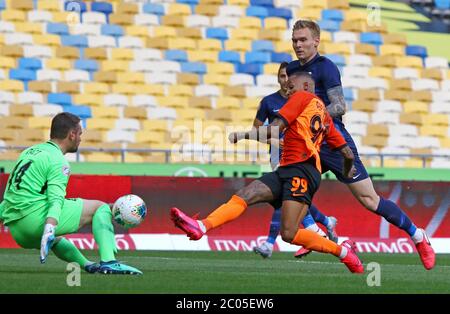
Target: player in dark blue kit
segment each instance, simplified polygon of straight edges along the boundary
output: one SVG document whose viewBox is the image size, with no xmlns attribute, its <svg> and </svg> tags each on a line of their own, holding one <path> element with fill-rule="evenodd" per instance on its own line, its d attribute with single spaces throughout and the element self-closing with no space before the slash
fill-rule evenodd
<svg viewBox="0 0 450 314">
<path fill-rule="evenodd" d="M 267 119 L 268 124 L 272 123 L 274 119 L 278 117 L 278 112 L 288 100 L 287 91 L 287 84 L 288 78 L 286 73 L 287 61 L 280 64 L 278 72 L 278 82 L 281 88 L 276 92 L 267 96 L 262 99 L 253 124 L 255 128 L 262 126 Z M 336 218 L 323 215 L 314 205 L 311 205 L 310 212 L 306 214 L 302 222 L 304 228 L 318 233 L 323 236 L 327 235 L 317 226 L 316 221 L 320 223 L 326 227 L 329 239 L 337 243 L 338 238 L 335 232 L 335 227 L 337 222 Z M 260 245 L 253 248 L 255 252 L 266 258 L 270 257 L 273 251 L 273 247 L 280 230 L 280 223 L 281 211 L 277 208 L 273 214 L 268 237 L 266 241 Z M 279 139 L 281 144 L 271 145 L 271 158 L 270 158 L 272 170 L 275 170 L 278 166 L 282 150 L 277 148 L 282 146 L 283 140 Z M 294 256 L 300 257 L 311 251 L 301 248 Z"/>
<path fill-rule="evenodd" d="M 329 170 L 333 172 L 339 181 L 347 185 L 354 196 L 364 207 L 378 215 L 383 217 L 390 223 L 407 232 L 415 244 L 424 267 L 428 270 L 433 268 L 435 264 L 435 253 L 424 230 L 416 227 L 405 213 L 393 202 L 379 196 L 376 192 L 365 168 L 360 159 L 354 142 L 342 122 L 342 117 L 345 113 L 346 109 L 339 70 L 333 62 L 318 53 L 318 46 L 320 42 L 320 28 L 315 22 L 307 20 L 299 20 L 294 24 L 292 36 L 292 45 L 298 60 L 291 62 L 287 67 L 287 75 L 299 71 L 309 72 L 315 80 L 315 94 L 323 100 L 334 122 L 336 128 L 341 132 L 355 156 L 354 164 L 357 170 L 352 179 L 345 179 L 340 172 L 343 161 L 342 157 L 328 148 L 326 144 L 321 146 L 320 156 L 323 173 Z"/>
</svg>

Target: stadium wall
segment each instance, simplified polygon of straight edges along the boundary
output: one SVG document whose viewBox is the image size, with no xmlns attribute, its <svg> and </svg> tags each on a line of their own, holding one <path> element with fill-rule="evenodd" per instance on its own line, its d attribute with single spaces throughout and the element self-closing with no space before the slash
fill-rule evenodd
<svg viewBox="0 0 450 314">
<path fill-rule="evenodd" d="M 265 240 L 273 209 L 266 204 L 252 206 L 238 219 L 212 231 L 200 241 L 190 241 L 173 226 L 169 218 L 169 209 L 174 206 L 179 207 L 191 215 L 198 213 L 203 217 L 214 208 L 226 201 L 238 189 L 249 183 L 253 179 L 235 178 L 200 178 L 178 177 L 72 175 L 68 187 L 68 197 L 81 197 L 89 199 L 98 199 L 110 203 L 114 202 L 119 196 L 130 193 L 140 195 L 147 203 L 149 210 L 149 216 L 140 226 L 129 231 L 116 228 L 118 247 L 122 249 L 177 250 L 250 250 L 256 244 Z M 346 186 L 332 180 L 324 180 L 315 197 L 315 204 L 326 214 L 335 216 L 338 220 L 337 232 L 341 236 L 340 240 L 350 237 L 356 240 L 360 251 L 401 253 L 413 252 L 415 248 L 403 232 L 393 227 L 380 217 L 364 209 L 352 196 Z M 450 182 L 441 182 L 375 181 L 375 188 L 383 197 L 388 198 L 399 204 L 418 226 L 425 228 L 430 236 L 437 252 L 450 253 L 450 218 L 448 212 L 450 205 Z M 79 248 L 89 249 L 95 248 L 95 243 L 87 228 L 83 233 L 69 236 Z M 0 226 L 0 247 L 17 247 L 5 226 Z M 274 249 L 284 251 L 295 251 L 296 247 L 284 243 L 279 239 Z M 8 176 L 4 173 L 0 178 L 0 195 L 2 195 Z"/>
</svg>

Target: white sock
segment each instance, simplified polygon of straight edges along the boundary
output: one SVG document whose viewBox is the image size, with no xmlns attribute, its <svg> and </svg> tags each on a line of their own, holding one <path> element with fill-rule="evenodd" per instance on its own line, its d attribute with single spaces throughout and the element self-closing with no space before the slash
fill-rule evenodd
<svg viewBox="0 0 450 314">
<path fill-rule="evenodd" d="M 318 233 L 320 236 L 325 237 L 326 237 L 326 235 L 323 231 L 317 224 L 314 224 L 309 226 L 305 229 Z"/>
<path fill-rule="evenodd" d="M 414 243 L 416 244 L 422 242 L 424 238 L 424 235 L 422 229 L 417 228 L 414 234 L 411 238 Z"/>
<path fill-rule="evenodd" d="M 200 228 L 203 233 L 207 233 L 205 232 L 207 231 L 205 226 L 201 220 L 197 220 L 198 223 Z"/>
<path fill-rule="evenodd" d="M 345 258 L 347 256 L 348 250 L 345 246 L 341 246 L 342 250 L 341 248 L 341 252 L 339 256 L 340 259 Z"/>
</svg>

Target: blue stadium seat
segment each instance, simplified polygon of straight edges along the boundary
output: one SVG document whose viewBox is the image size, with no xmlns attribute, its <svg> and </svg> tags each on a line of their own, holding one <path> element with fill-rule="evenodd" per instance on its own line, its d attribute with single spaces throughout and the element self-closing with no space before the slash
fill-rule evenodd
<svg viewBox="0 0 450 314">
<path fill-rule="evenodd" d="M 159 4 L 149 3 L 145 3 L 143 6 L 143 13 L 153 14 L 156 15 L 161 16 L 165 14 L 165 10 L 163 5 Z"/>
<path fill-rule="evenodd" d="M 263 64 L 253 63 L 247 64 L 249 63 L 245 63 L 243 64 L 239 64 L 237 68 L 238 71 L 236 72 L 240 73 L 244 73 L 256 76 L 262 73 L 263 72 L 262 70 Z"/>
<path fill-rule="evenodd" d="M 450 0 L 434 0 L 436 8 L 438 9 L 445 10 L 450 9 Z"/>
<path fill-rule="evenodd" d="M 54 104 L 58 104 L 64 106 L 71 106 L 72 104 L 72 102 L 71 95 L 66 93 L 49 93 L 47 97 L 48 104 L 49 103 Z"/>
<path fill-rule="evenodd" d="M 284 8 L 268 8 L 268 16 L 273 17 L 277 17 L 284 18 L 287 20 L 291 19 L 293 16 L 292 17 L 292 12 L 290 9 Z"/>
<path fill-rule="evenodd" d="M 258 6 L 248 6 L 246 10 L 246 15 L 249 16 L 257 17 L 261 19 L 263 19 L 269 15 L 268 9 L 266 7 Z"/>
<path fill-rule="evenodd" d="M 199 62 L 183 62 L 185 63 L 181 63 L 181 68 L 182 72 L 194 73 L 199 74 L 205 74 L 207 70 L 206 68 L 206 64 Z"/>
<path fill-rule="evenodd" d="M 344 18 L 342 11 L 334 9 L 324 9 L 323 11 L 322 9 L 322 14 L 321 16 L 323 20 L 331 20 L 339 22 L 341 22 L 345 19 Z"/>
<path fill-rule="evenodd" d="M 26 69 L 34 71 L 38 70 L 42 68 L 42 62 L 40 59 L 36 58 L 20 58 L 19 61 L 19 68 L 22 69 Z"/>
<path fill-rule="evenodd" d="M 78 105 L 74 105 L 76 106 L 64 106 L 64 111 L 70 113 L 74 114 L 78 116 L 82 119 L 84 119 L 91 118 L 92 116 L 91 108 L 88 106 Z"/>
<path fill-rule="evenodd" d="M 350 102 L 354 100 L 355 98 L 354 92 L 352 88 L 343 88 L 344 97 L 346 102 Z"/>
<path fill-rule="evenodd" d="M 5 0 L 0 0 L 0 10 L 4 10 L 6 7 L 6 5 Z"/>
<path fill-rule="evenodd" d="M 199 4 L 199 0 L 178 0 L 175 2 L 179 3 L 191 5 L 191 8 L 193 5 L 197 5 Z"/>
<path fill-rule="evenodd" d="M 107 16 L 113 12 L 113 7 L 111 3 L 105 2 L 93 2 L 91 5 L 91 11 L 99 12 L 103 13 Z"/>
<path fill-rule="evenodd" d="M 291 62 L 292 60 L 292 55 L 288 53 L 282 52 L 272 52 L 271 55 L 271 62 L 274 63 Z"/>
<path fill-rule="evenodd" d="M 173 61 L 182 62 L 186 62 L 188 61 L 188 57 L 186 51 L 182 50 L 166 50 L 165 53 L 165 59 Z"/>
<path fill-rule="evenodd" d="M 370 32 L 365 32 L 360 34 L 360 42 L 362 43 L 366 43 L 374 45 L 379 45 L 383 44 L 383 39 L 380 33 Z"/>
<path fill-rule="evenodd" d="M 322 20 L 318 22 L 318 26 L 319 25 L 321 30 L 325 30 L 331 32 L 335 32 L 340 30 L 340 23 L 333 20 Z"/>
<path fill-rule="evenodd" d="M 103 35 L 116 37 L 120 37 L 124 35 L 124 31 L 122 27 L 118 25 L 112 24 L 103 24 L 101 27 L 101 34 Z"/>
<path fill-rule="evenodd" d="M 407 46 L 405 51 L 406 53 L 406 55 L 413 56 L 417 56 L 422 58 L 423 59 L 427 57 L 428 56 L 427 52 L 427 48 L 423 46 L 417 45 L 409 45 L 411 46 Z"/>
<path fill-rule="evenodd" d="M 340 66 L 344 66 L 346 65 L 346 61 L 344 56 L 336 54 L 327 54 L 323 56 L 327 57 L 329 59 L 339 67 Z"/>
<path fill-rule="evenodd" d="M 88 59 L 79 59 L 75 61 L 75 63 L 74 68 L 91 72 L 93 71 L 97 71 L 99 68 L 97 61 Z"/>
<path fill-rule="evenodd" d="M 272 41 L 264 40 L 256 40 L 252 42 L 252 51 L 257 51 L 270 52 L 274 51 L 274 47 Z"/>
<path fill-rule="evenodd" d="M 61 44 L 64 46 L 72 46 L 80 48 L 83 48 L 88 47 L 88 41 L 86 36 L 82 35 L 67 35 L 61 37 Z"/>
<path fill-rule="evenodd" d="M 18 80 L 28 82 L 26 81 L 31 81 L 36 80 L 36 72 L 31 70 L 21 69 L 10 69 L 9 74 L 9 78 L 13 80 Z"/>
<path fill-rule="evenodd" d="M 206 38 L 212 38 L 222 40 L 226 40 L 229 38 L 228 33 L 226 28 L 220 28 L 214 27 L 212 28 L 207 28 L 206 31 Z"/>
<path fill-rule="evenodd" d="M 77 0 L 69 0 L 65 2 L 64 6 L 64 10 L 67 11 L 77 12 L 82 13 L 87 11 L 87 7 L 85 2 Z"/>
<path fill-rule="evenodd" d="M 274 3 L 273 0 L 250 0 L 250 5 L 253 6 L 259 6 L 270 7 L 274 7 Z"/>
<path fill-rule="evenodd" d="M 247 64 L 251 64 L 253 63 L 262 64 L 269 63 L 271 59 L 271 54 L 267 52 L 246 52 L 245 55 L 245 61 Z"/>
<path fill-rule="evenodd" d="M 240 53 L 236 51 L 231 51 L 223 50 L 219 52 L 219 56 L 218 57 L 219 61 L 223 62 L 227 62 L 237 64 L 239 64 L 241 61 L 240 57 Z"/>
<path fill-rule="evenodd" d="M 69 33 L 69 29 L 67 24 L 61 23 L 48 23 L 47 26 L 46 31 L 47 29 L 47 33 L 51 34 L 62 35 L 68 35 Z"/>
</svg>

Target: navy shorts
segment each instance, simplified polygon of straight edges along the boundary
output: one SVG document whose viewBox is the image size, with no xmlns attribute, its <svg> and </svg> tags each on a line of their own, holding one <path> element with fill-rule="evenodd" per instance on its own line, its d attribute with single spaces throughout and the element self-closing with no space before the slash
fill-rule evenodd
<svg viewBox="0 0 450 314">
<path fill-rule="evenodd" d="M 346 184 L 353 183 L 363 180 L 369 177 L 369 176 L 363 164 L 360 159 L 356 146 L 351 136 L 342 124 L 335 122 L 335 126 L 340 132 L 353 152 L 355 158 L 354 165 L 357 171 L 356 172 L 352 179 L 344 178 L 342 174 L 344 159 L 342 155 L 339 151 L 334 151 L 326 144 L 322 144 L 320 154 L 321 163 L 322 169 L 322 173 L 329 171 L 333 172 L 339 181 Z"/>
<path fill-rule="evenodd" d="M 321 175 L 314 165 L 314 161 L 313 159 L 307 162 L 298 163 L 280 167 L 275 171 L 266 174 L 259 178 L 260 181 L 270 188 L 275 199 L 270 203 L 275 209 L 280 208 L 284 200 L 292 200 L 311 205 L 313 197 L 319 187 L 321 179 Z"/>
</svg>

